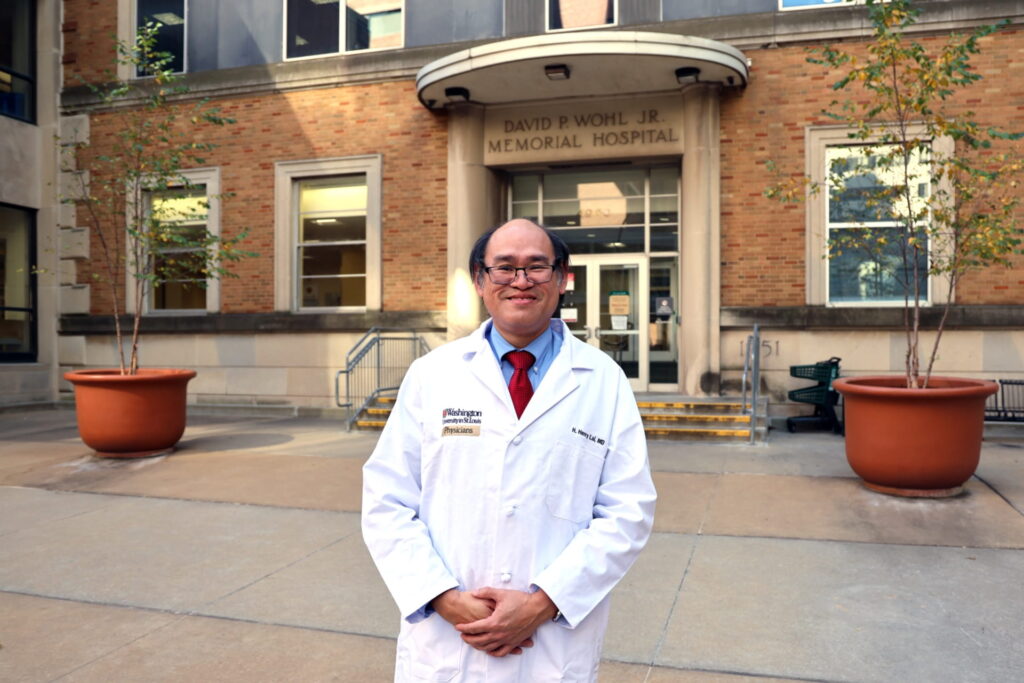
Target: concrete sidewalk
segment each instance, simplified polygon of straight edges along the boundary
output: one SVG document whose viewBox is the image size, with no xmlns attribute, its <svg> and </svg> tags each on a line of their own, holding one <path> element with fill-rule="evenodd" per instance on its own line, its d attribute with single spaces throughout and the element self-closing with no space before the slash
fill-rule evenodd
<svg viewBox="0 0 1024 683">
<path fill-rule="evenodd" d="M 77 438 L 72 411 L 0 412 L 0 681 L 390 681 L 398 615 L 363 546 L 359 533 L 360 467 L 374 445 L 376 434 L 346 434 L 330 420 L 194 418 L 175 455 L 136 461 L 96 461 Z M 840 436 L 772 432 L 768 445 L 650 444 L 659 496 L 655 535 L 616 594 L 602 664 L 602 682 L 739 681 L 750 679 L 852 681 L 1021 681 L 1024 673 L 1024 442 L 1010 438 L 985 442 L 980 469 L 962 497 L 940 501 L 906 501 L 862 489 L 844 461 Z"/>
</svg>

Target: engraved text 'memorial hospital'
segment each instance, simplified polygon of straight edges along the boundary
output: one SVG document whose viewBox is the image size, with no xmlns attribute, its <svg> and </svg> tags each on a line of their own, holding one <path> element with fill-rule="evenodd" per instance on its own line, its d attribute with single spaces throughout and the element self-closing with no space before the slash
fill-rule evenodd
<svg viewBox="0 0 1024 683">
<path fill-rule="evenodd" d="M 679 97 L 661 97 L 560 104 L 556 105 L 489 109 L 485 121 L 485 165 L 529 162 L 682 154 L 682 107 Z"/>
</svg>

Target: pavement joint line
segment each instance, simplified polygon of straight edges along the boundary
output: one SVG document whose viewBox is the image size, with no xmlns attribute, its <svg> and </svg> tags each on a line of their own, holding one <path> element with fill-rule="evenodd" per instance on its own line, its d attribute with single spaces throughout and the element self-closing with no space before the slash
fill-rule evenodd
<svg viewBox="0 0 1024 683">
<path fill-rule="evenodd" d="M 1014 510 L 1023 517 L 1024 515 L 1024 511 L 1019 508 L 1002 493 L 986 480 L 975 472 L 974 477 L 981 482 L 998 496 Z"/>
<path fill-rule="evenodd" d="M 303 556 L 298 558 L 269 572 L 263 576 L 255 579 L 244 585 L 232 590 L 225 594 L 209 601 L 199 608 L 202 609 L 211 607 L 218 602 L 247 589 L 255 584 L 286 570 L 307 559 L 336 545 L 360 532 L 358 529 L 357 529 L 338 538 L 315 550 L 308 552 Z"/>
<path fill-rule="evenodd" d="M 660 656 L 663 645 L 667 637 L 667 630 L 678 603 L 679 597 L 703 534 L 704 524 L 713 503 L 720 489 L 721 483 L 721 474 L 716 476 L 714 488 L 706 503 L 694 540 L 690 553 L 675 591 L 674 597 L 662 628 L 652 656 L 651 667 Z M 645 680 L 650 677 L 650 669 Z"/>
<path fill-rule="evenodd" d="M 780 536 L 733 534 L 709 534 L 703 532 L 704 519 L 702 516 L 701 525 L 697 533 L 666 530 L 660 530 L 655 533 L 685 536 L 690 535 L 711 538 L 744 538 L 768 540 L 783 540 L 815 542 L 894 546 L 976 549 L 986 550 L 1024 551 L 1023 547 L 950 544 L 891 542 L 851 539 Z M 156 496 L 129 493 L 92 491 L 26 486 L 0 486 L 0 488 L 19 488 L 46 491 L 54 493 L 72 493 L 86 495 L 132 498 L 147 500 L 167 500 L 185 502 L 279 510 L 295 510 L 343 515 L 361 515 L 361 511 L 334 510 L 328 509 L 274 505 L 258 503 Z M 1024 516 L 1022 512 L 1011 505 L 1015 512 Z M 82 512 L 77 514 L 87 514 L 96 510 Z"/>
<path fill-rule="evenodd" d="M 149 637 L 166 628 L 179 623 L 187 617 L 187 615 L 174 615 L 178 618 L 173 619 L 167 623 L 156 627 L 151 630 L 141 634 L 136 637 L 109 650 L 65 672 L 59 676 L 51 680 L 51 683 L 65 678 L 97 662 L 130 646 L 139 641 Z"/>
<path fill-rule="evenodd" d="M 5 488 L 19 488 L 44 491 L 55 493 L 71 493 L 84 495 L 107 496 L 148 500 L 165 500 L 195 503 L 204 503 L 242 507 L 249 507 L 284 510 L 296 510 L 348 515 L 361 515 L 360 511 L 341 510 L 295 506 L 275 505 L 264 503 L 245 502 L 198 498 L 187 498 L 167 496 L 159 496 L 135 493 L 94 491 L 69 488 L 62 488 L 43 486 L 28 486 L 20 485 L 16 486 L 0 485 L 0 489 Z"/>
<path fill-rule="evenodd" d="M 26 529 L 34 528 L 40 525 L 66 521 L 84 515 L 107 509 L 112 503 L 88 510 L 84 510 L 62 517 L 52 518 L 29 524 L 28 526 L 22 527 L 6 532 L 0 534 L 0 538 L 13 533 L 17 533 Z M 64 493 L 80 493 L 75 491 L 41 489 L 34 487 L 26 486 L 0 485 L 0 490 L 5 489 L 40 490 L 46 490 L 47 492 Z"/>
<path fill-rule="evenodd" d="M 184 611 L 157 607 L 101 601 L 0 588 L 0 593 L 79 604 L 129 610 L 135 610 L 150 613 L 167 615 L 182 618 L 194 618 L 211 619 L 235 623 L 240 623 L 290 629 L 369 638 L 395 642 L 395 637 L 362 632 L 307 625 L 301 625 L 284 622 L 275 622 L 213 614 L 189 610 Z"/>
<path fill-rule="evenodd" d="M 396 641 L 394 637 L 368 633 L 321 627 L 300 625 L 281 622 L 272 622 L 204 613 L 193 610 L 182 611 L 146 606 L 98 601 L 4 589 L 0 588 L 0 593 L 80 604 L 169 615 L 178 618 L 149 631 L 51 679 L 57 681 L 114 653 L 169 627 L 173 626 L 188 618 L 212 619 L 222 621 L 272 627 L 376 639 L 387 641 Z M 656 668 L 675 671 L 744 676 L 753 678 L 778 679 L 824 683 L 841 683 L 838 679 L 834 682 L 829 679 L 794 677 L 790 675 L 759 673 L 735 670 L 681 667 L 665 664 L 638 662 L 623 659 L 603 658 L 605 662 L 622 664 L 648 666 L 645 682 Z"/>
<path fill-rule="evenodd" d="M 832 679 L 810 678 L 773 673 L 762 673 L 728 669 L 719 669 L 684 667 L 667 664 L 650 664 L 623 659 L 607 658 L 602 658 L 603 662 L 629 665 L 634 666 L 648 666 L 648 678 L 655 668 L 683 672 L 705 673 L 723 675 L 740 676 L 752 678 L 774 679 L 780 679 L 792 681 L 805 681 L 809 683 L 843 683 L 843 679 Z"/>
<path fill-rule="evenodd" d="M 792 536 L 774 536 L 744 535 L 739 533 L 696 533 L 681 531 L 657 531 L 657 533 L 670 533 L 677 536 L 693 536 L 703 539 L 750 539 L 756 541 L 802 541 L 806 543 L 837 543 L 864 546 L 884 546 L 888 548 L 934 548 L 956 550 L 990 550 L 1002 552 L 1024 552 L 1024 546 L 1018 547 L 996 546 L 979 546 L 947 545 L 932 543 L 888 543 L 884 541 L 858 541 L 854 539 L 811 539 L 806 537 Z"/>
</svg>

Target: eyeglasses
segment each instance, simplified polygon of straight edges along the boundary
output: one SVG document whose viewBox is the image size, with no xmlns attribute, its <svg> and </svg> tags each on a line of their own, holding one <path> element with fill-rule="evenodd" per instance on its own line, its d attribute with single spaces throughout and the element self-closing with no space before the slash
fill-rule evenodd
<svg viewBox="0 0 1024 683">
<path fill-rule="evenodd" d="M 514 267 L 510 265 L 497 265 L 483 268 L 488 274 L 492 283 L 499 285 L 507 285 L 513 283 L 518 275 L 518 271 L 522 271 L 527 281 L 534 284 L 542 284 L 551 281 L 555 266 L 551 264 L 542 264 L 538 263 L 522 267 Z"/>
</svg>

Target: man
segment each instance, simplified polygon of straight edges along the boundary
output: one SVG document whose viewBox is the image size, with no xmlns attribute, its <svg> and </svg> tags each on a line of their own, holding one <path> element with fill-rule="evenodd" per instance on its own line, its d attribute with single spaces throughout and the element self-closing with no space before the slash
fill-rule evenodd
<svg viewBox="0 0 1024 683">
<path fill-rule="evenodd" d="M 656 495 L 648 469 L 645 437 L 635 400 L 623 372 L 606 354 L 576 339 L 562 322 L 551 318 L 567 285 L 569 251 L 559 237 L 527 220 L 513 220 L 479 239 L 469 259 L 475 286 L 491 316 L 473 335 L 445 345 L 415 362 L 404 380 L 391 418 L 364 470 L 362 531 L 368 548 L 403 616 L 397 647 L 396 681 L 593 681 L 596 677 L 612 588 L 624 575 L 649 537 Z"/>
</svg>

